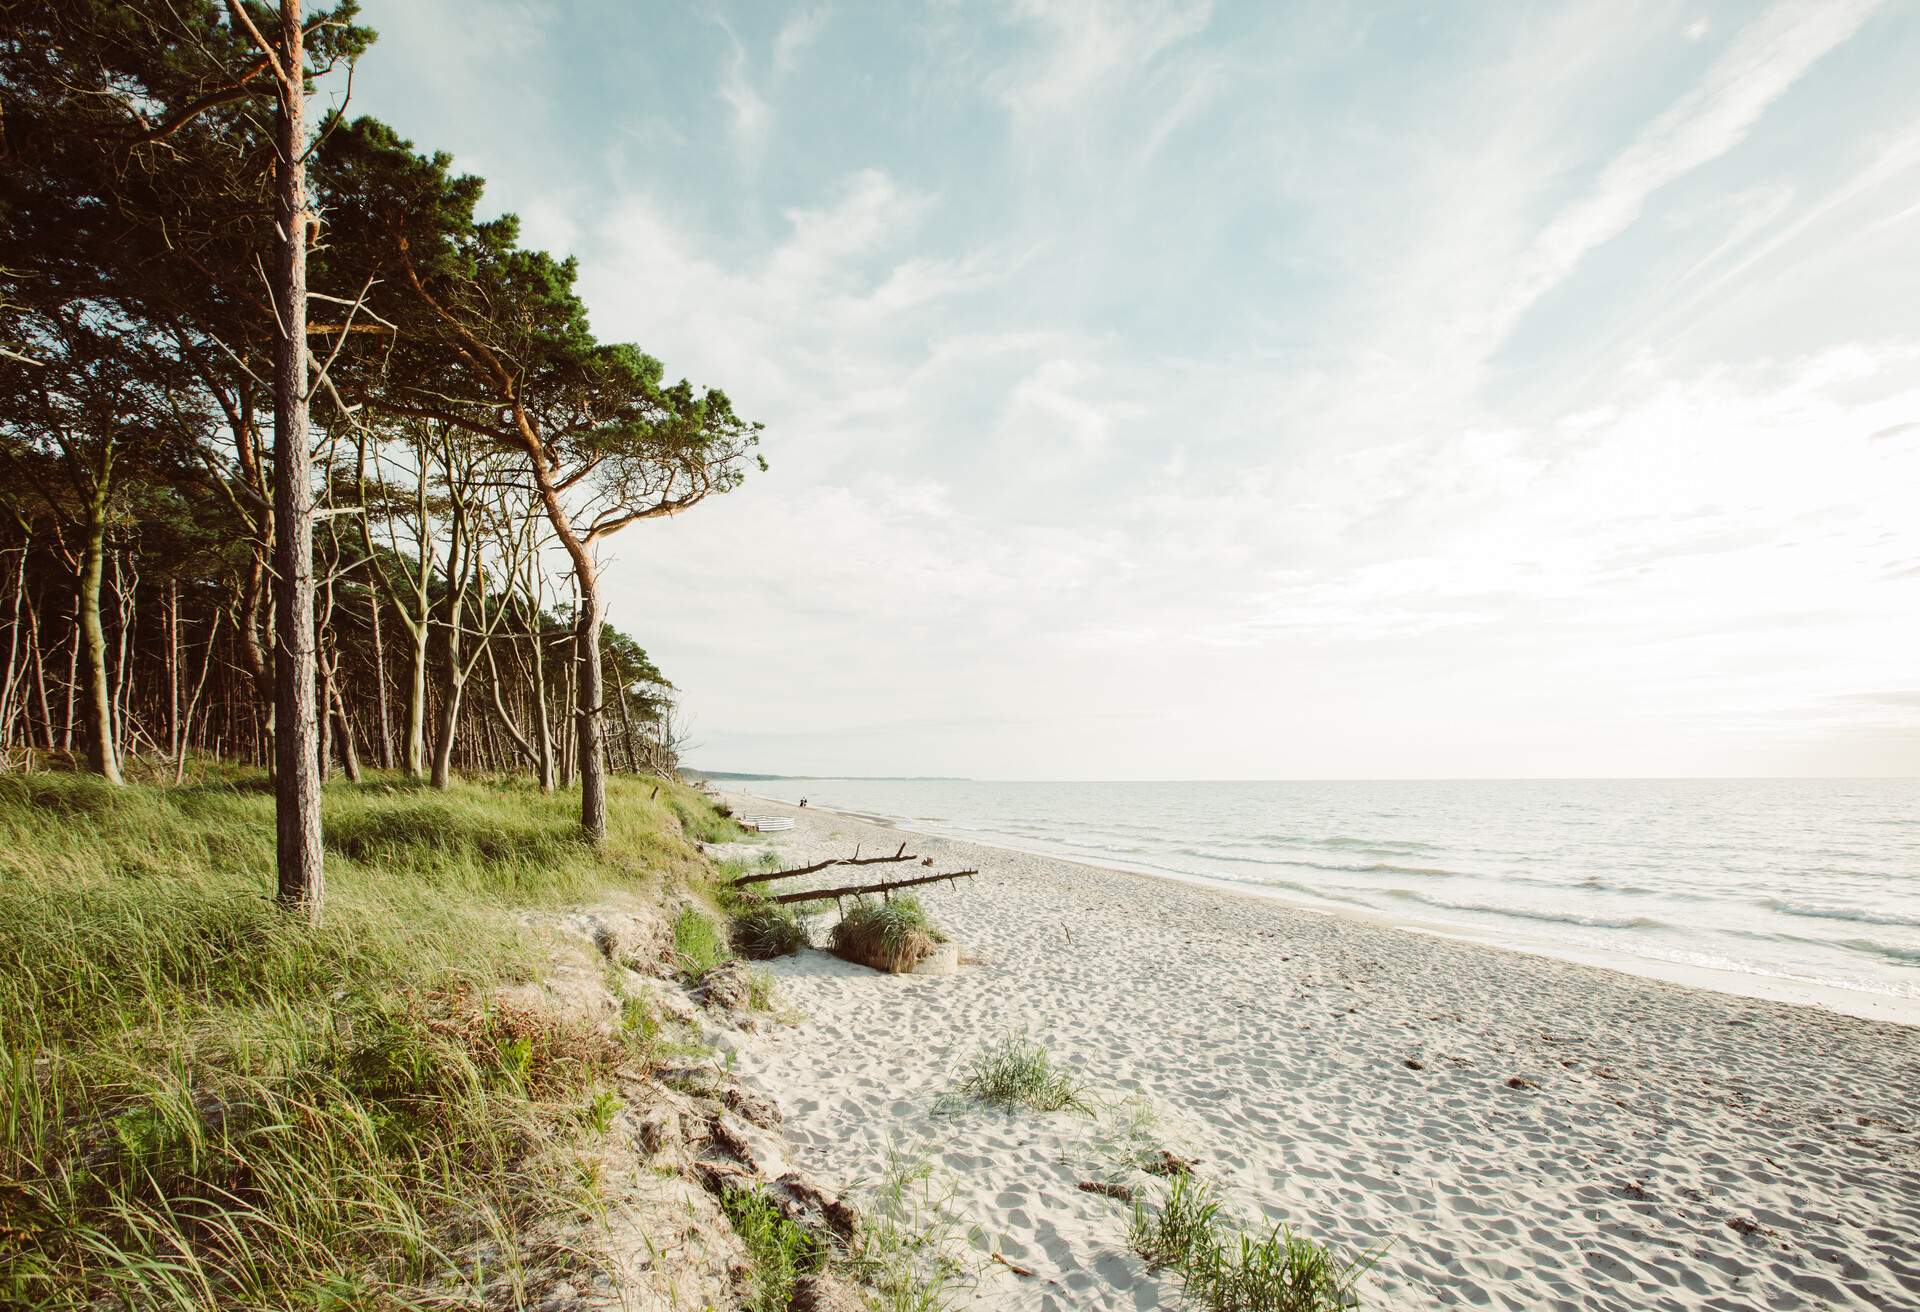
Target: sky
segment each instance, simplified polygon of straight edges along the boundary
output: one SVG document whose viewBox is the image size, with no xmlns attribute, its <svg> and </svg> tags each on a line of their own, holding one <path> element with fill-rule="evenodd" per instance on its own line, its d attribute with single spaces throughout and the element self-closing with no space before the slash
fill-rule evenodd
<svg viewBox="0 0 1920 1312">
<path fill-rule="evenodd" d="M 380 39 L 356 72 L 351 103 L 488 180 L 484 209 L 519 213 L 527 243 L 574 256 L 597 335 L 635 343 L 764 424 L 768 472 L 680 517 L 633 526 L 607 544 L 610 614 L 678 684 L 700 767 L 798 774 L 938 774 L 993 778 L 1376 778 L 1920 774 L 1920 55 L 1920 4 L 1911 0 L 1483 5 L 1176 0 L 884 0 L 780 6 L 768 0 L 365 0 Z"/>
</svg>

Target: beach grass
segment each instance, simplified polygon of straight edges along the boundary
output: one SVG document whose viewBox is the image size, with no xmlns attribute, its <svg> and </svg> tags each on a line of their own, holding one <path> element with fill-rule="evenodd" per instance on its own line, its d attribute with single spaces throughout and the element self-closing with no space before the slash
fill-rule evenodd
<svg viewBox="0 0 1920 1312">
<path fill-rule="evenodd" d="M 829 950 L 845 959 L 893 973 L 905 972 L 926 958 L 944 938 L 944 934 L 930 921 L 921 902 L 908 894 L 882 899 L 863 896 L 854 897 L 830 933 Z"/>
<path fill-rule="evenodd" d="M 1157 1209 L 1136 1201 L 1128 1243 L 1154 1269 L 1173 1270 L 1181 1279 L 1185 1300 L 1210 1312 L 1342 1312 L 1361 1307 L 1357 1283 L 1374 1262 L 1374 1256 L 1345 1257 L 1280 1225 L 1258 1235 L 1240 1231 L 1226 1220 L 1216 1190 L 1187 1175 L 1178 1175 Z"/>
<path fill-rule="evenodd" d="M 258 775 L 213 767 L 185 787 L 111 786 L 78 774 L 0 776 L 0 961 L 0 1188 L 0 1305 L 25 1308 L 442 1308 L 454 1291 L 514 1278 L 524 1259 L 516 1238 L 544 1218 L 574 1216 L 587 1205 L 570 1146 L 617 1111 L 605 1092 L 630 1046 L 619 1039 L 493 1003 L 494 988 L 534 977 L 542 948 L 525 924 L 527 910 L 701 886 L 708 869 L 686 834 L 715 828 L 692 790 L 610 779 L 610 839 L 600 851 L 579 840 L 571 801 L 516 783 L 467 783 L 436 793 L 387 775 L 325 789 L 329 903 L 317 930 L 283 916 L 272 902 L 273 796 Z M 658 1025 L 637 1000 L 625 1026 L 631 1043 L 647 1044 Z"/>
<path fill-rule="evenodd" d="M 792 905 L 775 903 L 765 899 L 743 896 L 736 901 L 731 912 L 730 935 L 734 949 L 742 956 L 756 960 L 765 960 L 794 954 L 811 945 L 811 939 L 806 923 Z"/>
<path fill-rule="evenodd" d="M 802 1276 L 821 1269 L 827 1255 L 819 1242 L 807 1231 L 784 1216 L 762 1188 L 731 1185 L 722 1192 L 721 1207 L 746 1249 L 751 1266 L 751 1291 L 744 1306 L 750 1312 L 786 1312 L 792 1301 L 796 1284 Z"/>
<path fill-rule="evenodd" d="M 1022 1031 L 1006 1033 L 975 1054 L 957 1083 L 957 1092 L 966 1099 L 1010 1110 L 1024 1108 L 1044 1112 L 1067 1110 L 1085 1114 L 1094 1112 L 1094 1101 L 1083 1083 L 1075 1074 L 1056 1063 L 1044 1046 Z"/>
<path fill-rule="evenodd" d="M 979 1229 L 955 1219 L 951 1186 L 926 1157 L 905 1151 L 896 1144 L 890 1148 L 884 1170 L 862 1199 L 861 1222 L 847 1265 L 870 1292 L 871 1303 L 881 1312 L 944 1312 L 968 1300 L 978 1282 L 967 1257 L 985 1241 Z"/>
<path fill-rule="evenodd" d="M 672 924 L 673 950 L 676 967 L 687 979 L 696 980 L 732 957 L 732 953 L 726 938 L 713 918 L 694 905 L 688 904 L 680 909 Z"/>
</svg>

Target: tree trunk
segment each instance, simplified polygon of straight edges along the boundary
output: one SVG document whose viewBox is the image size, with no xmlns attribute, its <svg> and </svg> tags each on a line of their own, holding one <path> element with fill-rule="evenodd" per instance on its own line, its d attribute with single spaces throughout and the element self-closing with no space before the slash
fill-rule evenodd
<svg viewBox="0 0 1920 1312">
<path fill-rule="evenodd" d="M 329 680 L 330 701 L 334 723 L 338 736 L 341 763 L 349 781 L 358 784 L 362 779 L 362 771 L 352 722 L 347 712 L 337 676 Z"/>
<path fill-rule="evenodd" d="M 629 772 L 637 775 L 640 769 L 636 754 L 634 729 L 627 698 L 627 682 L 616 657 L 612 660 L 622 724 L 624 753 L 627 759 Z"/>
<path fill-rule="evenodd" d="M 449 787 L 466 672 L 463 666 L 462 631 L 464 620 L 464 600 L 469 584 L 470 552 L 463 506 L 456 496 L 450 514 L 450 533 L 447 551 L 446 586 L 443 653 L 446 665 L 445 684 L 441 692 L 430 783 L 435 790 Z M 451 484 L 454 465 L 449 457 L 448 472 Z"/>
<path fill-rule="evenodd" d="M 128 650 L 134 615 L 132 591 L 124 582 L 122 565 L 123 555 L 118 550 L 113 555 L 113 582 L 118 622 L 117 629 L 117 648 L 112 681 L 111 707 L 113 727 L 112 740 L 120 753 L 129 756 L 137 753 L 136 738 L 131 730 L 126 704 L 131 678 Z M 137 573 L 134 586 L 137 590 Z"/>
<path fill-rule="evenodd" d="M 571 787 L 576 774 L 578 754 L 578 732 L 563 732 L 561 736 L 559 758 L 560 784 L 564 787 Z M 568 659 L 564 664 L 565 681 L 564 696 L 561 705 L 565 714 L 571 715 L 576 704 L 576 688 L 578 680 L 578 659 Z"/>
<path fill-rule="evenodd" d="M 409 776 L 417 779 L 426 776 L 427 770 L 425 727 L 427 691 L 427 661 L 430 632 L 423 618 L 411 631 L 412 644 L 410 678 L 406 710 L 407 720 L 405 767 Z"/>
<path fill-rule="evenodd" d="M 78 588 L 77 609 L 82 640 L 86 685 L 84 707 L 89 765 L 112 784 L 122 783 L 113 731 L 111 690 L 108 677 L 105 640 L 100 611 L 105 552 L 106 518 L 111 460 L 110 453 L 104 460 L 86 510 L 85 537 Z"/>
<path fill-rule="evenodd" d="M 379 587 L 371 582 L 368 587 L 372 650 L 379 729 L 380 763 L 383 769 L 392 769 L 394 765 L 393 743 L 389 710 L 388 674 L 383 645 Z"/>
<path fill-rule="evenodd" d="M 431 787 L 445 790 L 451 783 L 452 761 L 465 681 L 455 674 L 451 675 L 441 698 L 430 780 Z"/>
<path fill-rule="evenodd" d="M 28 611 L 29 635 L 36 691 L 42 728 L 42 743 L 50 753 L 55 747 L 54 722 L 50 707 L 44 663 L 44 645 L 37 617 L 44 604 L 44 590 L 36 603 L 30 603 Z"/>
<path fill-rule="evenodd" d="M 305 163 L 304 53 L 299 0 L 280 0 L 282 74 L 279 92 L 277 204 L 280 238 L 273 289 L 282 324 L 275 357 L 275 593 L 277 625 L 275 727 L 278 900 L 317 924 L 324 897 L 316 680 L 311 478 L 309 474 L 306 250 L 313 217 L 307 205 Z"/>
<path fill-rule="evenodd" d="M 64 694 L 62 750 L 69 753 L 73 752 L 76 724 L 75 702 L 78 683 L 78 664 L 80 652 L 84 644 L 81 618 L 82 604 L 81 589 L 76 586 L 70 618 L 68 652 L 68 668 Z"/>
<path fill-rule="evenodd" d="M 169 705 L 168 716 L 168 760 L 178 756 L 182 739 L 179 661 L 179 608 L 178 579 L 169 580 L 169 618 L 167 632 L 167 676 Z"/>
<path fill-rule="evenodd" d="M 532 659 L 532 683 L 535 708 L 539 775 L 542 794 L 551 794 L 555 787 L 555 762 L 544 667 L 544 636 L 540 631 L 539 613 L 536 608 L 532 631 L 533 644 Z"/>
<path fill-rule="evenodd" d="M 275 696 L 273 671 L 269 667 L 266 644 L 261 641 L 262 633 L 271 629 L 264 616 L 261 599 L 265 584 L 266 569 L 261 547 L 257 543 L 245 579 L 239 625 L 241 632 L 240 653 L 252 684 L 256 708 L 265 708 L 268 715 L 266 731 L 269 738 L 272 733 L 272 714 Z M 273 550 L 270 543 L 263 550 Z"/>
<path fill-rule="evenodd" d="M 578 764 L 582 796 L 581 825 L 589 840 L 597 844 L 605 842 L 607 829 L 603 732 L 604 688 L 600 635 L 604 607 L 591 569 L 578 575 L 580 594 L 580 612 L 577 618 L 576 649 L 579 683 L 576 698 Z"/>
<path fill-rule="evenodd" d="M 14 696 L 18 688 L 22 712 L 22 741 L 30 744 L 30 721 L 25 714 L 27 687 L 25 676 L 25 649 L 21 641 L 26 567 L 31 541 L 28 537 L 21 547 L 15 573 L 4 688 L 0 692 L 0 725 L 4 731 L 6 747 L 13 746 Z"/>
<path fill-rule="evenodd" d="M 331 669 L 325 659 L 317 656 L 316 671 L 316 701 L 319 723 L 317 770 L 319 782 L 323 788 L 331 773 L 333 752 L 329 728 L 332 687 Z"/>
<path fill-rule="evenodd" d="M 222 611 L 216 607 L 209 628 L 206 657 L 185 711 L 186 722 L 183 726 L 178 749 L 175 759 L 174 782 L 177 787 L 183 780 L 187 755 L 192 731 L 192 720 L 205 686 L 207 676 L 215 662 L 215 648 Z"/>
</svg>

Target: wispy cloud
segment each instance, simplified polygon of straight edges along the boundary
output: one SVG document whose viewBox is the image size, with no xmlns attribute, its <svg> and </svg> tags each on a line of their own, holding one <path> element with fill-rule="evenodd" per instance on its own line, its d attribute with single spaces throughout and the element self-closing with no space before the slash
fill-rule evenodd
<svg viewBox="0 0 1920 1312">
<path fill-rule="evenodd" d="M 1679 99 L 1608 165 L 1588 193 L 1559 213 L 1524 253 L 1509 293 L 1494 308 L 1485 330 L 1490 341 L 1502 340 L 1527 309 L 1564 278 L 1586 254 L 1620 234 L 1640 216 L 1651 194 L 1724 154 L 1743 141 L 1759 117 L 1817 61 L 1855 33 L 1881 0 L 1782 0 L 1742 30 L 1700 83 Z"/>
<path fill-rule="evenodd" d="M 800 11 L 789 18 L 778 31 L 773 46 L 773 72 L 776 77 L 784 77 L 792 73 L 809 48 L 815 43 L 831 17 L 832 11 L 828 6 L 818 5 Z"/>
<path fill-rule="evenodd" d="M 1108 84 L 1138 72 L 1171 46 L 1204 30 L 1211 17 L 1211 0 L 1010 0 L 1008 16 L 1040 33 L 1036 54 L 1006 68 L 991 80 L 994 89 L 1019 119 L 1030 120 L 1083 107 L 1088 98 Z"/>
<path fill-rule="evenodd" d="M 463 65 L 472 100 L 415 134 L 478 161 L 538 239 L 576 252 L 597 331 L 638 342 L 767 424 L 771 473 L 694 514 L 616 540 L 615 611 L 682 685 L 708 739 L 747 754 L 709 763 L 995 774 L 1234 774 L 1474 773 L 1920 767 L 1920 739 L 1882 733 L 1919 651 L 1920 273 L 1900 248 L 1920 207 L 1920 91 L 1899 76 L 1920 54 L 1920 22 L 1865 0 L 1714 11 L 1592 2 L 1450 17 L 1444 37 L 1337 8 L 1009 0 L 996 6 L 772 14 L 735 2 L 636 84 L 628 40 L 566 43 L 532 92 L 546 114 L 572 96 L 574 132 L 547 151 L 498 107 L 485 64 Z M 373 24 L 430 51 L 433 33 L 370 2 Z M 475 0 L 477 26 L 514 7 Z M 404 80 L 387 114 L 410 123 Z M 619 126 L 649 125 L 643 154 Z M 578 112 L 595 85 L 608 113 Z"/>
<path fill-rule="evenodd" d="M 725 59 L 717 94 L 729 110 L 732 137 L 738 150 L 749 159 L 757 158 L 764 147 L 771 127 L 772 117 L 768 104 L 752 80 L 751 63 L 747 49 L 726 23 L 719 22 L 729 41 L 729 51 Z"/>
</svg>

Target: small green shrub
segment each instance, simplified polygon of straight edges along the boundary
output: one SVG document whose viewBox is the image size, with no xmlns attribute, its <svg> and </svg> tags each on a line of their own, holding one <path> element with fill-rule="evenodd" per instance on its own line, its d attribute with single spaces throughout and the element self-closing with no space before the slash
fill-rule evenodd
<svg viewBox="0 0 1920 1312">
<path fill-rule="evenodd" d="M 903 895 L 884 900 L 856 896 L 830 934 L 829 950 L 845 959 L 894 973 L 907 971 L 927 957 L 946 936 L 932 924 L 918 898 Z"/>
<path fill-rule="evenodd" d="M 1377 1255 L 1343 1256 L 1278 1224 L 1260 1238 L 1235 1230 L 1224 1220 L 1215 1190 L 1186 1176 L 1177 1176 L 1157 1212 L 1137 1201 L 1129 1233 L 1129 1245 L 1155 1269 L 1173 1270 L 1181 1277 L 1185 1299 L 1212 1312 L 1344 1312 L 1361 1307 L 1357 1286 Z"/>
<path fill-rule="evenodd" d="M 742 900 L 732 917 L 731 938 L 735 951 L 750 959 L 765 960 L 793 954 L 812 945 L 806 924 L 792 907 L 756 898 Z"/>
<path fill-rule="evenodd" d="M 1006 1034 L 975 1055 L 958 1083 L 958 1092 L 966 1098 L 1011 1110 L 1020 1107 L 1046 1112 L 1069 1110 L 1091 1115 L 1094 1105 L 1078 1077 L 1056 1065 L 1043 1045 L 1030 1039 L 1023 1031 Z"/>
<path fill-rule="evenodd" d="M 673 924 L 674 954 L 676 966 L 685 975 L 697 978 L 729 958 L 731 954 L 714 921 L 693 905 L 682 906 Z"/>
<path fill-rule="evenodd" d="M 752 1265 L 752 1292 L 745 1306 L 752 1312 L 787 1312 L 798 1278 L 819 1269 L 826 1255 L 812 1235 L 785 1217 L 761 1189 L 728 1186 L 720 1203 L 734 1230 L 746 1248 Z"/>
</svg>

